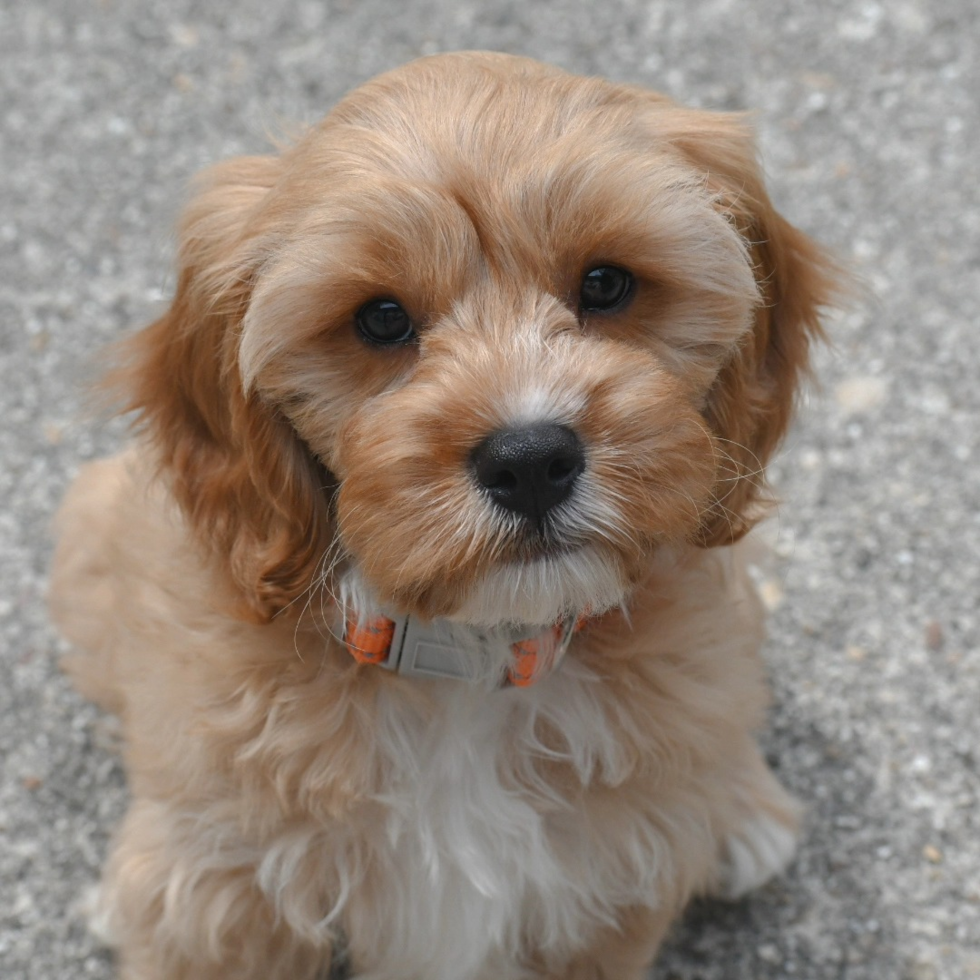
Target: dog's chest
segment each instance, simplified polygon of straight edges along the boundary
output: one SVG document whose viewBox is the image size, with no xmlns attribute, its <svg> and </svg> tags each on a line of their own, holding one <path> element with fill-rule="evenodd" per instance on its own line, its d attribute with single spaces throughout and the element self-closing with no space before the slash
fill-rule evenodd
<svg viewBox="0 0 980 980">
<path fill-rule="evenodd" d="M 600 707 L 569 676 L 550 678 L 540 691 L 481 694 L 462 690 L 439 702 L 430 717 L 409 716 L 394 702 L 380 707 L 377 734 L 388 761 L 386 781 L 379 794 L 380 814 L 359 849 L 371 859 L 361 887 L 353 889 L 342 914 L 350 933 L 368 950 L 378 978 L 418 973 L 434 980 L 482 978 L 491 963 L 496 977 L 505 978 L 524 937 L 533 935 L 537 944 L 568 948 L 585 941 L 598 918 L 616 904 L 652 900 L 653 853 L 641 868 L 609 848 L 594 848 L 594 828 L 580 805 L 590 780 L 608 780 L 620 765 L 618 741 Z M 551 731 L 564 724 L 569 731 L 560 750 L 541 741 L 540 729 L 545 719 Z M 628 849 L 650 834 L 639 813 Z M 562 786 L 550 785 L 544 772 L 562 772 Z M 551 752 L 550 766 L 541 764 Z"/>
</svg>

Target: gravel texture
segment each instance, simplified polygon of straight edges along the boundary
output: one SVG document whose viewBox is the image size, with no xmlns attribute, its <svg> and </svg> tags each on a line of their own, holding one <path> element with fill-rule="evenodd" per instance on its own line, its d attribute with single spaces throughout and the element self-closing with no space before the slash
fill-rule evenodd
<svg viewBox="0 0 980 980">
<path fill-rule="evenodd" d="M 692 909 L 652 974 L 659 979 L 934 980 L 980 977 L 980 445 L 980 214 L 976 166 L 980 151 L 980 9 L 974 0 L 773 1 L 555 0 L 333 0 L 211 0 L 7 0 L 0 8 L 0 684 L 0 972 L 4 980 L 110 978 L 112 961 L 87 934 L 81 909 L 126 798 L 108 722 L 76 696 L 56 667 L 61 646 L 48 624 L 44 603 L 50 516 L 78 465 L 117 446 L 122 428 L 89 421 L 82 412 L 83 383 L 97 373 L 100 347 L 159 311 L 171 285 L 171 227 L 187 180 L 199 167 L 230 154 L 259 151 L 292 120 L 312 121 L 358 81 L 426 52 L 481 47 L 524 53 L 576 70 L 642 83 L 701 106 L 754 110 L 775 198 L 788 216 L 833 248 L 868 284 L 867 296 L 830 324 L 834 347 L 819 356 L 822 388 L 811 395 L 774 475 L 783 502 L 770 528 L 776 556 L 762 588 L 773 612 L 768 658 L 777 695 L 766 746 L 783 779 L 809 806 L 808 832 L 798 860 L 786 877 L 739 904 L 704 903 Z"/>
</svg>

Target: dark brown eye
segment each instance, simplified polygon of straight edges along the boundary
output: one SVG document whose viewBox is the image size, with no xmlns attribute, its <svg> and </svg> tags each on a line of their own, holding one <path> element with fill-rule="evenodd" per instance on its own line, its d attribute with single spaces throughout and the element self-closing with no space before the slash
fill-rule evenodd
<svg viewBox="0 0 980 980">
<path fill-rule="evenodd" d="M 396 345 L 406 343 L 415 337 L 415 329 L 410 317 L 403 307 L 393 300 L 377 299 L 367 303 L 358 310 L 355 318 L 357 327 L 362 336 L 372 343 L 382 345 Z"/>
<path fill-rule="evenodd" d="M 616 309 L 626 302 L 632 292 L 634 281 L 632 274 L 627 271 L 614 266 L 601 266 L 586 272 L 583 277 L 580 294 L 580 307 L 583 312 L 608 312 Z"/>
</svg>

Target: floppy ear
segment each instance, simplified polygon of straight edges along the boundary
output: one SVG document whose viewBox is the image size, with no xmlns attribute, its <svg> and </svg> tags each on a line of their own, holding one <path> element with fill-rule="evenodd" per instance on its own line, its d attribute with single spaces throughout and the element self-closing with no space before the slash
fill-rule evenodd
<svg viewBox="0 0 980 980">
<path fill-rule="evenodd" d="M 715 503 L 701 529 L 700 543 L 709 546 L 729 544 L 743 536 L 765 511 L 764 468 L 789 426 L 800 381 L 807 375 L 810 341 L 821 338 L 820 313 L 839 293 L 846 276 L 822 249 L 777 214 L 765 190 L 750 129 L 738 115 L 686 111 L 671 140 L 705 176 L 707 188 L 745 242 L 761 297 L 752 329 L 717 378 L 703 411 L 724 452 Z"/>
<path fill-rule="evenodd" d="M 155 446 L 163 472 L 193 531 L 224 567 L 242 600 L 240 615 L 264 623 L 309 586 L 326 543 L 328 515 L 323 488 L 330 480 L 274 406 L 266 405 L 258 393 L 244 391 L 238 361 L 241 325 L 262 258 L 263 204 L 282 167 L 277 157 L 250 157 L 225 162 L 204 173 L 180 224 L 179 274 L 175 298 L 164 316 L 121 345 L 119 367 L 110 375 L 107 385 L 123 394 L 125 410 L 137 412 L 138 425 Z"/>
</svg>

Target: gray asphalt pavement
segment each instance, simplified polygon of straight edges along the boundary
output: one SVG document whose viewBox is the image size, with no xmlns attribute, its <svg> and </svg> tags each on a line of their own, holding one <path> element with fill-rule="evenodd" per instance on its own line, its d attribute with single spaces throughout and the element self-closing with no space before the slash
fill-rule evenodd
<svg viewBox="0 0 980 980">
<path fill-rule="evenodd" d="M 0 869 L 0 976 L 5 980 L 108 980 L 111 961 L 86 932 L 82 907 L 126 797 L 107 722 L 76 696 L 56 666 L 61 647 L 47 621 L 44 603 L 50 516 L 78 465 L 117 446 L 122 428 L 87 420 L 80 411 L 83 383 L 97 373 L 101 347 L 159 311 L 170 287 L 171 228 L 187 179 L 203 165 L 231 154 L 260 151 L 289 120 L 313 121 L 353 84 L 425 52 L 480 47 L 528 54 L 572 69 L 646 84 L 695 105 L 754 110 L 775 198 L 789 217 L 830 246 L 867 280 L 871 295 L 830 323 L 835 348 L 819 355 L 821 390 L 813 392 L 773 474 L 783 502 L 769 528 L 777 556 L 763 590 L 774 611 L 767 655 L 777 696 L 766 746 L 781 777 L 809 806 L 807 837 L 789 875 L 739 904 L 703 903 L 690 911 L 652 975 L 660 980 L 966 980 L 980 977 L 980 184 L 980 9 L 975 0 L 704 0 L 582 0 L 282 0 L 3 0 L 0 10 Z"/>
</svg>

